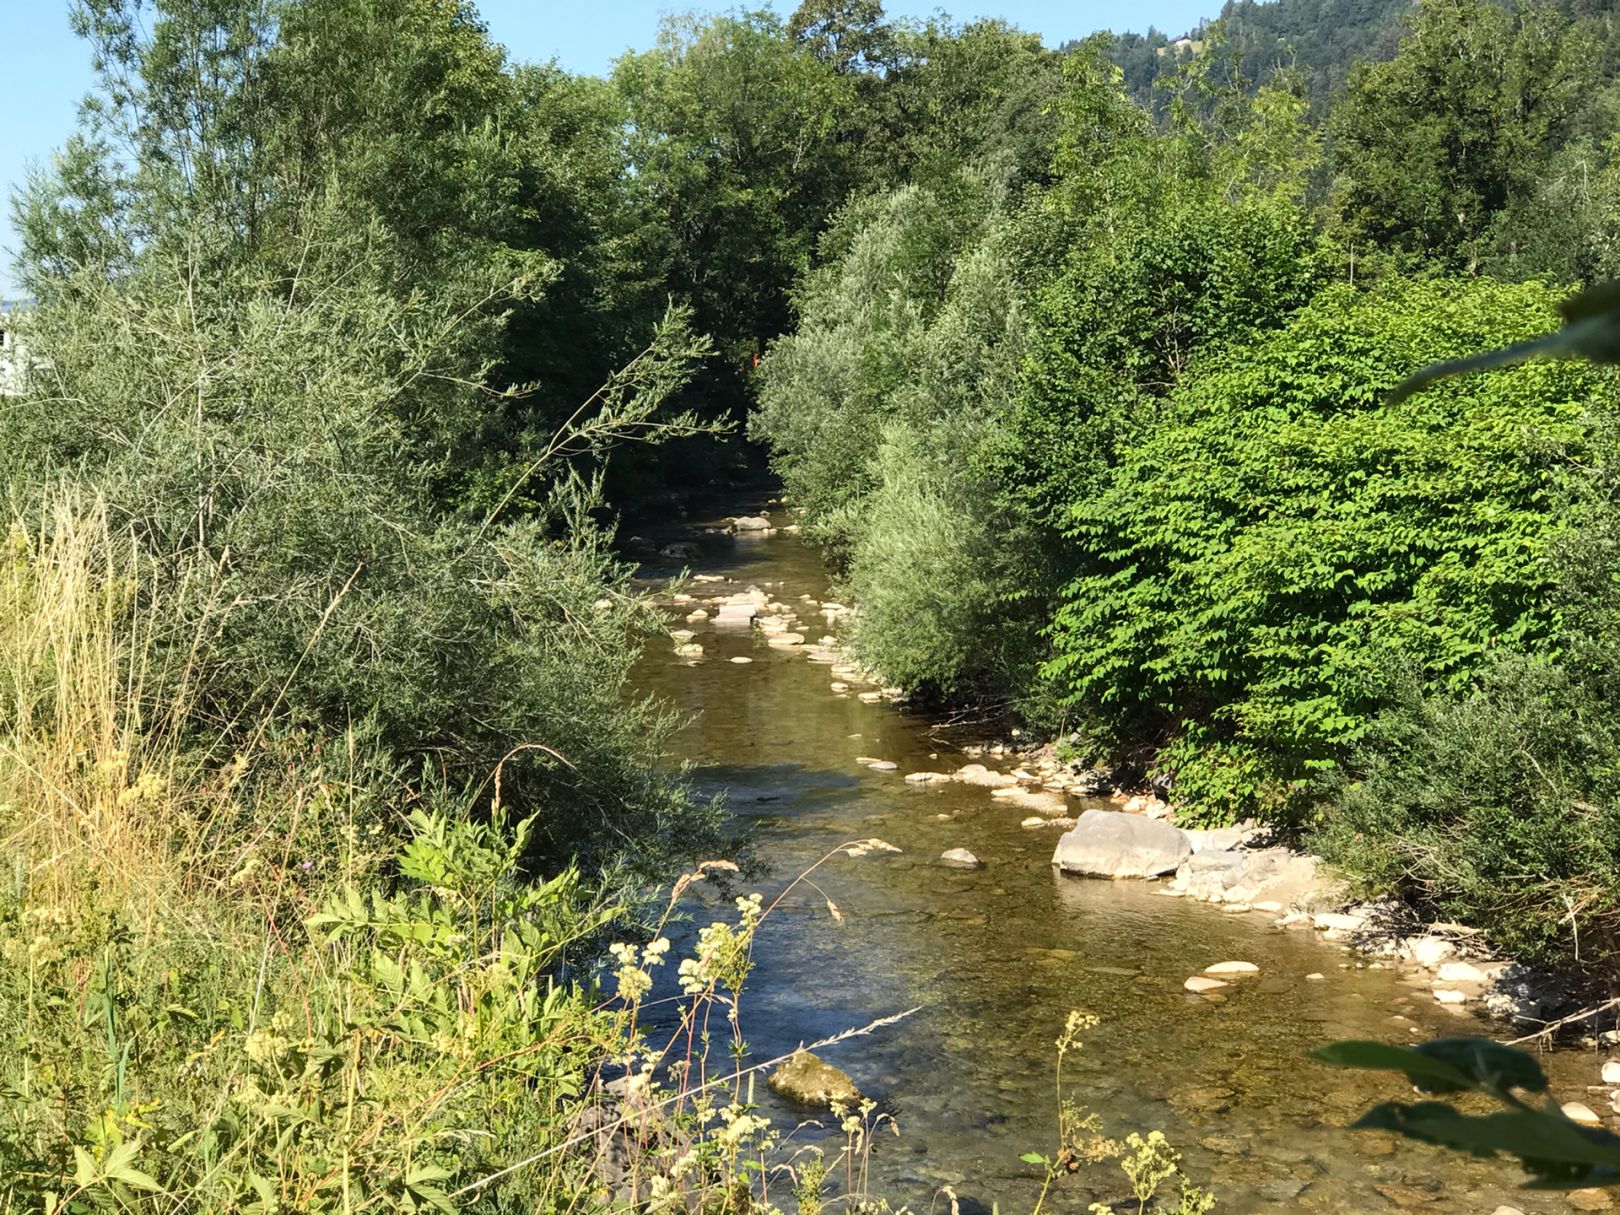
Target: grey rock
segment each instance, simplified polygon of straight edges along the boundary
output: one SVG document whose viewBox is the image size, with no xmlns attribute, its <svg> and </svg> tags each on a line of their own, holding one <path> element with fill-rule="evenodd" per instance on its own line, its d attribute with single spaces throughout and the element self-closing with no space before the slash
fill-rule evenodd
<svg viewBox="0 0 1620 1215">
<path fill-rule="evenodd" d="M 1187 829 L 1186 833 L 1194 852 L 1238 850 L 1247 847 L 1264 835 L 1263 829 L 1253 825 L 1240 825 L 1231 827 L 1208 829 Z"/>
<path fill-rule="evenodd" d="M 658 555 L 662 558 L 668 560 L 692 560 L 702 557 L 703 549 L 697 544 L 689 542 L 679 542 L 667 545 L 660 549 Z"/>
<path fill-rule="evenodd" d="M 1288 1203 L 1297 1198 L 1311 1184 L 1306 1180 L 1284 1178 L 1263 1181 L 1256 1188 L 1256 1193 L 1264 1200 L 1277 1203 Z"/>
<path fill-rule="evenodd" d="M 1081 815 L 1075 827 L 1059 838 L 1052 862 L 1065 872 L 1108 878 L 1151 877 L 1174 872 L 1193 854 L 1185 832 L 1163 821 L 1120 812 L 1091 809 Z"/>
<path fill-rule="evenodd" d="M 730 525 L 735 532 L 746 532 L 765 531 L 771 528 L 769 520 L 763 516 L 745 516 L 733 518 Z"/>
</svg>

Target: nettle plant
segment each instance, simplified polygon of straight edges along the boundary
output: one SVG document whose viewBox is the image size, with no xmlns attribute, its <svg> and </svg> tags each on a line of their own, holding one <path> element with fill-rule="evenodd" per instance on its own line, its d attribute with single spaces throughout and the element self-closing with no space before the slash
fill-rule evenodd
<svg viewBox="0 0 1620 1215">
<path fill-rule="evenodd" d="M 536 1143 L 558 1140 L 595 1064 L 618 1039 L 618 1022 L 556 976 L 570 951 L 609 921 L 615 910 L 592 897 L 572 869 L 540 882 L 520 878 L 530 823 L 510 826 L 499 812 L 476 824 L 452 813 L 417 811 L 391 877 L 382 866 L 366 867 L 309 906 L 301 941 L 290 891 L 301 866 L 244 852 L 221 884 L 245 910 L 236 919 L 199 922 L 185 905 L 141 932 L 87 894 L 77 903 L 17 910 L 16 921 L 31 928 L 24 960 L 9 956 L 0 981 L 6 1036 L 22 1044 L 2 1072 L 9 1115 L 0 1140 L 0 1208 L 77 1213 L 169 1209 L 333 1212 L 456 1210 L 470 1188 Z M 509 1178 L 499 1197 L 533 1202 L 547 1188 L 566 1191 L 573 1181 L 560 1172 L 546 1179 Z M 290 923 L 253 922 L 252 904 L 270 886 L 284 895 L 272 908 L 293 912 Z"/>
</svg>

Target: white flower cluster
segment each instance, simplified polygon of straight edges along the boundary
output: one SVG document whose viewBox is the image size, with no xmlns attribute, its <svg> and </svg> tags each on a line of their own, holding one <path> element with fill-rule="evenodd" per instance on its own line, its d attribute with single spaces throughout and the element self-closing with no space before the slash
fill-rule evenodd
<svg viewBox="0 0 1620 1215">
<path fill-rule="evenodd" d="M 700 931 L 695 956 L 681 961 L 678 971 L 682 991 L 689 995 L 698 995 L 716 986 L 739 987 L 744 969 L 748 944 L 762 914 L 762 897 L 758 892 L 736 900 L 740 921 L 734 926 L 717 920 Z"/>
<path fill-rule="evenodd" d="M 650 967 L 662 965 L 670 947 L 668 938 L 658 937 L 641 949 L 629 943 L 615 943 L 609 946 L 609 952 L 617 965 L 614 973 L 618 996 L 628 1003 L 635 1003 L 647 994 L 652 986 Z"/>
</svg>

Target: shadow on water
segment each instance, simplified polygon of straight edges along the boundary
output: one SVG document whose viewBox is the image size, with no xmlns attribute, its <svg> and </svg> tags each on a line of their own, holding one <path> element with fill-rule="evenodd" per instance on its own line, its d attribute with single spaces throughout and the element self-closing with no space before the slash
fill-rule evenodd
<svg viewBox="0 0 1620 1215">
<path fill-rule="evenodd" d="M 769 899 L 843 842 L 877 835 L 898 853 L 827 861 L 785 899 L 762 930 L 740 1020 L 755 1060 L 920 1005 L 910 1020 L 825 1052 L 896 1116 L 901 1136 L 885 1140 L 873 1164 L 877 1191 L 924 1211 L 940 1187 L 1013 1214 L 1031 1208 L 1040 1178 L 1018 1155 L 1053 1148 L 1052 1048 L 1069 1008 L 1090 1009 L 1102 1019 L 1066 1067 L 1072 1099 L 1099 1111 L 1111 1136 L 1160 1128 L 1183 1153 L 1188 1174 L 1214 1188 L 1224 1212 L 1373 1212 L 1403 1208 L 1473 1215 L 1506 1203 L 1533 1215 L 1569 1209 L 1561 1197 L 1523 1192 L 1511 1166 L 1466 1160 L 1343 1127 L 1371 1104 L 1403 1095 L 1389 1078 L 1324 1068 L 1305 1059 L 1310 1047 L 1341 1036 L 1409 1041 L 1449 1033 L 1492 1033 L 1493 1026 L 1441 1007 L 1413 978 L 1370 966 L 1307 933 L 1278 930 L 1267 915 L 1238 915 L 1157 894 L 1151 884 L 1068 880 L 1048 866 L 1055 832 L 1021 828 L 1020 813 L 963 784 L 907 785 L 904 772 L 957 768 L 963 757 L 942 751 L 922 720 L 830 690 L 830 670 L 745 630 L 723 631 L 693 622 L 704 655 L 693 664 L 656 645 L 639 668 L 639 684 L 691 716 L 676 741 L 701 790 L 724 793 L 733 812 L 749 822 L 767 872 L 753 883 Z M 827 588 L 815 554 L 788 536 L 734 544 L 714 536 L 696 570 L 730 580 L 687 587 L 699 599 L 759 584 L 811 622 Z M 1228 958 L 1257 963 L 1258 978 L 1233 984 L 1218 1001 L 1185 994 L 1184 978 Z M 1120 1191 L 1116 1173 L 1066 1179 L 1048 1205 L 1073 1213 Z M 1553 1055 L 1549 1067 L 1560 1090 L 1579 1095 L 1592 1061 Z M 687 907 L 694 925 L 731 916 L 730 904 L 701 886 Z M 937 858 L 953 847 L 969 847 L 985 864 L 974 871 L 946 868 Z M 760 1085 L 760 1101 L 786 1125 L 815 1114 L 782 1106 Z M 899 770 L 883 774 L 861 766 L 860 757 L 892 759 Z"/>
</svg>

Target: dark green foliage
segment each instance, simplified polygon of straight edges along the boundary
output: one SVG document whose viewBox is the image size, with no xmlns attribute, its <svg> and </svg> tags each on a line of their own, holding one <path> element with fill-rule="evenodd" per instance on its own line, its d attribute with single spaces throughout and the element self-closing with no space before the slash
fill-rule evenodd
<svg viewBox="0 0 1620 1215">
<path fill-rule="evenodd" d="M 862 178 L 881 187 L 950 177 L 963 165 L 989 160 L 1010 168 L 1020 182 L 1049 180 L 1063 62 L 1058 54 L 1042 46 L 1040 39 L 1000 20 L 984 19 L 957 26 L 935 19 L 921 26 L 903 26 L 895 31 L 893 61 L 870 108 L 869 131 L 863 135 Z"/>
<path fill-rule="evenodd" d="M 1353 75 L 1347 95 L 1331 114 L 1335 163 L 1345 180 L 1344 211 L 1355 233 L 1385 248 L 1470 271 L 1493 255 L 1502 237 L 1492 229 L 1500 216 L 1534 197 L 1548 162 L 1570 136 L 1596 76 L 1596 43 L 1549 4 L 1526 3 L 1509 10 L 1484 0 L 1430 0 L 1416 8 L 1409 32 L 1392 62 L 1364 66 Z M 1520 273 L 1547 269 L 1566 273 L 1567 260 L 1546 267 L 1522 266 Z"/>
<path fill-rule="evenodd" d="M 1119 456 L 1154 425 L 1162 400 L 1192 361 L 1211 348 L 1245 340 L 1279 324 L 1309 300 L 1322 275 L 1308 223 L 1296 208 L 1265 202 L 1231 205 L 1218 199 L 1199 199 L 1155 213 L 1148 221 L 1121 228 L 1104 244 L 1086 249 L 1041 294 L 1033 312 L 1030 356 L 1012 420 L 1016 492 L 1037 518 L 1060 526 L 1067 504 L 1086 500 L 1103 482 Z"/>
<path fill-rule="evenodd" d="M 1367 731 L 1390 665 L 1397 664 L 1431 688 L 1465 688 L 1494 650 L 1545 647 L 1553 622 L 1551 550 L 1568 521 L 1560 470 L 1584 451 L 1585 412 L 1599 386 L 1595 372 L 1567 365 L 1536 365 L 1495 379 L 1451 382 L 1446 391 L 1386 407 L 1379 397 L 1404 369 L 1430 356 L 1502 344 L 1543 328 L 1553 299 L 1543 288 L 1444 282 L 1397 284 L 1365 296 L 1346 288 L 1327 291 L 1279 334 L 1202 363 L 1168 399 L 1161 421 L 1126 456 L 1104 490 L 1072 507 L 1069 527 L 1080 569 L 1054 622 L 1051 675 L 1125 738 L 1175 740 L 1159 762 L 1175 779 L 1176 798 L 1204 816 L 1299 811 L 1323 788 L 1319 781 Z"/>
<path fill-rule="evenodd" d="M 631 121 L 630 161 L 638 183 L 668 222 L 673 240 L 668 286 L 694 306 L 698 326 L 715 339 L 720 358 L 714 385 L 735 396 L 743 373 L 768 340 L 788 327 L 788 288 L 808 263 L 817 232 L 852 184 L 847 147 L 836 139 L 855 101 L 852 84 L 805 46 L 791 39 L 779 18 L 765 12 L 666 22 L 655 49 L 619 60 L 613 75 Z"/>
</svg>

